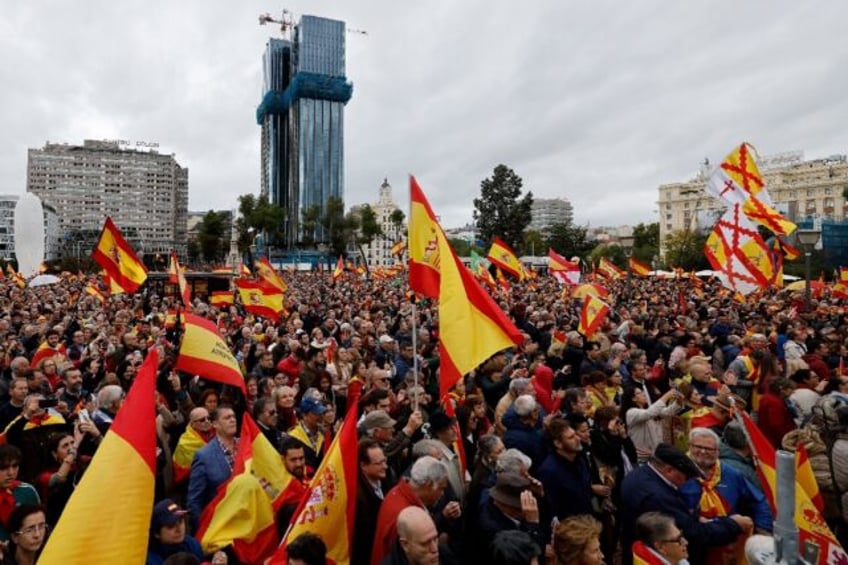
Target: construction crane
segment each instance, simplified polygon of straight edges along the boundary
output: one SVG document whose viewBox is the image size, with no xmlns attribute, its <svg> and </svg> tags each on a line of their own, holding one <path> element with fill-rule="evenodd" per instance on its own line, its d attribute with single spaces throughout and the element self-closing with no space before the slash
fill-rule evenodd
<svg viewBox="0 0 848 565">
<path fill-rule="evenodd" d="M 280 29 L 283 36 L 288 36 L 291 30 L 294 26 L 294 21 L 293 13 L 287 9 L 283 9 L 280 19 L 273 18 L 269 13 L 260 14 L 259 19 L 259 25 L 265 25 L 269 23 L 273 23 L 280 24 Z M 358 29 L 346 28 L 346 32 L 349 33 L 363 35 L 368 35 L 367 31 Z"/>
</svg>

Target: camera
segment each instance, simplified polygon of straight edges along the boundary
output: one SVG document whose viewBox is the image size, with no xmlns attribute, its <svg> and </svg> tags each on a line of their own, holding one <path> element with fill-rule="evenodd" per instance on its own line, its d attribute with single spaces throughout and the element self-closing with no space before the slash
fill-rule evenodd
<svg viewBox="0 0 848 565">
<path fill-rule="evenodd" d="M 58 400 L 57 396 L 53 395 L 49 395 L 39 399 L 39 409 L 46 409 L 56 407 L 58 404 Z"/>
</svg>

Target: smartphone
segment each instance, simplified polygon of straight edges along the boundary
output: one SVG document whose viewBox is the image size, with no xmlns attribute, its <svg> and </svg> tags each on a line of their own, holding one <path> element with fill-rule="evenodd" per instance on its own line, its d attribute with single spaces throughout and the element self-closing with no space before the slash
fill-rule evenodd
<svg viewBox="0 0 848 565">
<path fill-rule="evenodd" d="M 81 423 L 89 423 L 91 422 L 91 418 L 89 413 L 88 410 L 84 408 L 80 410 L 78 414 L 78 418 Z"/>
</svg>

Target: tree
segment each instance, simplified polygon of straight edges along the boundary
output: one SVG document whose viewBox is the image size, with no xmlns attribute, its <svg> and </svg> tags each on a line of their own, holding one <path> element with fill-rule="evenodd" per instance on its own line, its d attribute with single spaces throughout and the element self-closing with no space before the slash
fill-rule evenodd
<svg viewBox="0 0 848 565">
<path fill-rule="evenodd" d="M 282 245 L 284 236 L 283 227 L 286 215 L 285 210 L 281 207 L 269 201 L 267 195 L 261 195 L 257 198 L 251 194 L 239 196 L 239 218 L 236 222 L 236 227 L 238 234 L 238 246 L 241 253 L 248 253 L 256 238 L 260 234 L 264 236 L 267 245 Z"/>
<path fill-rule="evenodd" d="M 202 256 L 206 262 L 214 263 L 219 261 L 226 255 L 226 244 L 227 240 L 226 236 L 229 231 L 229 214 L 224 212 L 216 212 L 211 210 L 206 213 L 198 226 L 197 245 Z"/>
<path fill-rule="evenodd" d="M 481 183 L 481 197 L 474 199 L 474 218 L 481 240 L 490 241 L 497 236 L 519 252 L 523 239 L 524 230 L 531 223 L 532 192 L 528 192 L 522 197 L 522 179 L 511 169 L 500 163 L 495 169 L 491 178 L 484 179 Z"/>
<path fill-rule="evenodd" d="M 665 263 L 670 268 L 680 267 L 686 270 L 699 270 L 709 268 L 709 264 L 703 252 L 707 237 L 690 230 L 677 230 L 667 236 L 665 242 Z"/>
<path fill-rule="evenodd" d="M 590 252 L 589 257 L 590 261 L 595 265 L 602 258 L 606 258 L 617 266 L 623 269 L 627 269 L 627 259 L 621 246 L 616 244 L 602 244 L 597 246 Z"/>
<path fill-rule="evenodd" d="M 302 210 L 301 217 L 301 243 L 308 248 L 315 244 L 315 232 L 321 217 L 321 213 L 320 206 L 316 204 Z"/>
<path fill-rule="evenodd" d="M 333 255 L 344 255 L 346 250 L 347 244 L 346 238 L 350 231 L 350 216 L 346 217 L 344 211 L 344 203 L 342 199 L 331 195 L 327 202 L 325 213 L 320 220 L 320 224 L 323 229 L 324 233 L 323 241 L 329 245 Z"/>
<path fill-rule="evenodd" d="M 634 245 L 632 255 L 635 258 L 648 264 L 652 262 L 653 258 L 659 254 L 659 222 L 654 222 L 648 224 L 640 223 L 633 229 Z"/>
<path fill-rule="evenodd" d="M 398 241 L 400 238 L 401 232 L 405 218 L 405 214 L 401 209 L 396 209 L 391 213 L 389 218 L 394 228 L 395 232 L 395 241 Z"/>
<path fill-rule="evenodd" d="M 471 243 L 464 239 L 454 237 L 450 237 L 446 239 L 459 257 L 469 257 L 472 247 Z"/>
<path fill-rule="evenodd" d="M 370 245 L 377 236 L 384 236 L 382 228 L 378 221 L 377 214 L 369 204 L 365 204 L 359 209 L 358 225 L 358 229 L 354 228 L 353 231 L 355 235 L 355 242 L 359 249 L 361 255 L 364 260 L 366 256 L 364 252 L 363 245 Z M 350 227 L 354 227 L 354 219 L 348 220 Z"/>
<path fill-rule="evenodd" d="M 547 242 L 548 247 L 552 248 L 556 252 L 567 258 L 575 256 L 585 259 L 596 244 L 588 239 L 586 227 L 574 225 L 570 222 L 553 225 L 552 227 Z"/>
<path fill-rule="evenodd" d="M 547 251 L 545 239 L 542 233 L 537 230 L 529 229 L 524 232 L 523 247 L 525 254 L 538 255 L 547 254 Z"/>
</svg>

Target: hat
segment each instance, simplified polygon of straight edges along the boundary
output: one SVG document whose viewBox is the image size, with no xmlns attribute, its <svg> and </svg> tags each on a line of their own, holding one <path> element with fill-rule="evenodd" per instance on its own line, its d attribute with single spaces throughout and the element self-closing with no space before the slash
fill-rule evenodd
<svg viewBox="0 0 848 565">
<path fill-rule="evenodd" d="M 151 530 L 156 531 L 164 526 L 172 526 L 178 523 L 188 512 L 183 509 L 171 499 L 167 498 L 157 503 L 154 507 L 152 514 L 151 525 Z"/>
<path fill-rule="evenodd" d="M 365 416 L 363 424 L 365 430 L 370 430 L 380 428 L 394 428 L 397 422 L 393 419 L 383 410 L 374 410 Z"/>
<path fill-rule="evenodd" d="M 430 430 L 435 433 L 436 433 L 451 426 L 456 422 L 456 418 L 448 415 L 442 410 L 437 410 L 430 416 L 429 420 Z"/>
<path fill-rule="evenodd" d="M 390 336 L 386 334 L 380 336 L 379 341 L 381 344 L 386 343 L 393 343 L 394 339 Z"/>
<path fill-rule="evenodd" d="M 295 336 L 299 336 L 307 332 L 303 329 L 302 328 L 298 328 L 295 332 Z"/>
<path fill-rule="evenodd" d="M 304 396 L 300 404 L 300 410 L 303 414 L 310 413 L 322 415 L 327 409 L 321 401 L 311 396 L 304 395 Z"/>
<path fill-rule="evenodd" d="M 497 502 L 513 508 L 521 508 L 521 502 L 520 497 L 522 492 L 529 489 L 531 483 L 527 478 L 515 472 L 503 472 L 497 475 L 497 481 L 495 485 L 489 489 L 490 497 Z"/>
<path fill-rule="evenodd" d="M 669 444 L 661 443 L 656 448 L 654 454 L 655 459 L 672 467 L 685 474 L 687 478 L 704 476 L 695 464 L 685 454 L 675 447 Z"/>
</svg>

